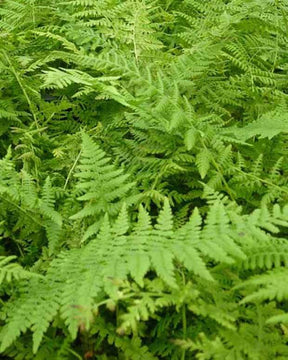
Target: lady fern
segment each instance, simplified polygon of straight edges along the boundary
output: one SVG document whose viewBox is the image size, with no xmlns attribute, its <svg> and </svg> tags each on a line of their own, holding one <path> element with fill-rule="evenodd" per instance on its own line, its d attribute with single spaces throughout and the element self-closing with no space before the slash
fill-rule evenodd
<svg viewBox="0 0 288 360">
<path fill-rule="evenodd" d="M 266 360 L 287 358 L 287 314 L 286 267 L 288 260 L 287 243 L 287 109 L 287 1 L 191 0 L 78 0 L 58 2 L 54 0 L 4 0 L 0 6 L 0 297 L 0 357 L 11 359 L 46 359 L 152 360 L 227 359 Z"/>
</svg>

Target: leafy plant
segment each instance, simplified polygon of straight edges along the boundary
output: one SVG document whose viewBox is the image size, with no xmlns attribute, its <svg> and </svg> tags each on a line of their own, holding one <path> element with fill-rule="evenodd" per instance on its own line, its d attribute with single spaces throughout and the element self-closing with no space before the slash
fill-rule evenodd
<svg viewBox="0 0 288 360">
<path fill-rule="evenodd" d="M 287 300 L 286 281 L 288 258 L 287 149 L 287 20 L 288 6 L 286 1 L 192 0 L 78 0 L 58 2 L 54 0 L 4 0 L 0 7 L 0 280 L 0 351 L 3 358 L 18 359 L 181 360 L 256 360 L 287 359 Z"/>
</svg>

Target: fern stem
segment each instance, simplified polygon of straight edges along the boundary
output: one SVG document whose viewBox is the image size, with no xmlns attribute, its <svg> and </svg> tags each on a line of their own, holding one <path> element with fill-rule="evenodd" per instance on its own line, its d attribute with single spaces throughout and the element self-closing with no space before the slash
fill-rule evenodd
<svg viewBox="0 0 288 360">
<path fill-rule="evenodd" d="M 248 176 L 254 178 L 254 179 L 259 181 L 274 188 L 280 190 L 278 191 L 283 192 L 287 194 L 288 194 L 288 189 L 283 188 L 271 182 L 261 178 L 253 174 L 246 173 L 243 171 L 237 168 L 235 168 L 235 170 L 246 176 Z"/>
<path fill-rule="evenodd" d="M 28 217 L 31 219 L 37 224 L 41 227 L 43 227 L 43 225 L 39 222 L 35 220 L 35 217 L 34 217 L 28 213 L 18 205 L 13 202 L 8 200 L 9 199 L 2 197 L 4 196 L 0 196 L 1 199 L 7 202 L 11 205 L 14 206 L 22 212 Z"/>
<path fill-rule="evenodd" d="M 75 168 L 80 158 L 82 151 L 81 149 L 73 164 L 69 172 L 64 185 L 63 190 L 66 190 L 66 188 L 70 179 Z"/>
<path fill-rule="evenodd" d="M 24 253 L 22 249 L 17 240 L 14 240 L 14 244 L 15 243 L 22 258 L 24 257 Z"/>
<path fill-rule="evenodd" d="M 136 37 L 136 25 L 138 18 L 138 11 L 136 11 L 135 19 L 133 27 L 133 39 L 134 53 L 136 64 L 138 64 L 138 53 Z"/>
<path fill-rule="evenodd" d="M 161 169 L 157 174 L 152 185 L 151 190 L 155 190 L 156 187 L 160 178 L 165 172 L 167 166 L 165 163 L 164 168 L 165 169 Z"/>
<path fill-rule="evenodd" d="M 9 65 L 11 70 L 17 81 L 20 87 L 27 102 L 32 115 L 37 129 L 39 129 L 39 126 L 37 118 L 35 112 L 34 112 L 32 103 L 20 78 L 17 72 L 5 50 L 2 50 L 2 52 L 5 58 Z"/>
<path fill-rule="evenodd" d="M 68 349 L 68 353 L 69 352 L 77 358 L 77 359 L 82 360 L 82 357 L 74 351 L 72 349 Z"/>
<path fill-rule="evenodd" d="M 273 63 L 272 68 L 272 73 L 275 71 L 277 63 L 279 48 L 279 31 L 277 31 L 276 39 L 275 50 L 275 54 Z M 278 1 L 278 0 L 275 0 L 275 4 L 277 8 L 279 4 Z M 279 20 L 277 17 L 277 28 L 279 28 Z"/>
</svg>

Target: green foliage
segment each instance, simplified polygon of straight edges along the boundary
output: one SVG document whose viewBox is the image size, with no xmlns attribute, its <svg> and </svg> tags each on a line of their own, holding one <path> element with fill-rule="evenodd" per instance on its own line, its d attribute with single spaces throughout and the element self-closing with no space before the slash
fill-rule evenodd
<svg viewBox="0 0 288 360">
<path fill-rule="evenodd" d="M 287 85 L 288 6 L 286 0 L 183 0 L 75 0 L 71 1 L 41 0 L 3 0 L 0 6 L 0 350 L 2 359 L 21 359 L 178 360 L 266 360 L 288 358 L 288 298 L 287 283 L 288 248 Z"/>
</svg>

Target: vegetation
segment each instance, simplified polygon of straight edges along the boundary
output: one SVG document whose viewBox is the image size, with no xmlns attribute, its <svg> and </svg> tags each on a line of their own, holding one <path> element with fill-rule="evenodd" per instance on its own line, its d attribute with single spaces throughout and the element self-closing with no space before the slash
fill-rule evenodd
<svg viewBox="0 0 288 360">
<path fill-rule="evenodd" d="M 132 360 L 170 359 L 175 360 L 267 360 L 288 358 L 288 163 L 288 4 L 285 0 L 52 0 L 3 0 L 0 9 L 0 273 L 0 359 L 71 360 L 75 359 Z"/>
</svg>

